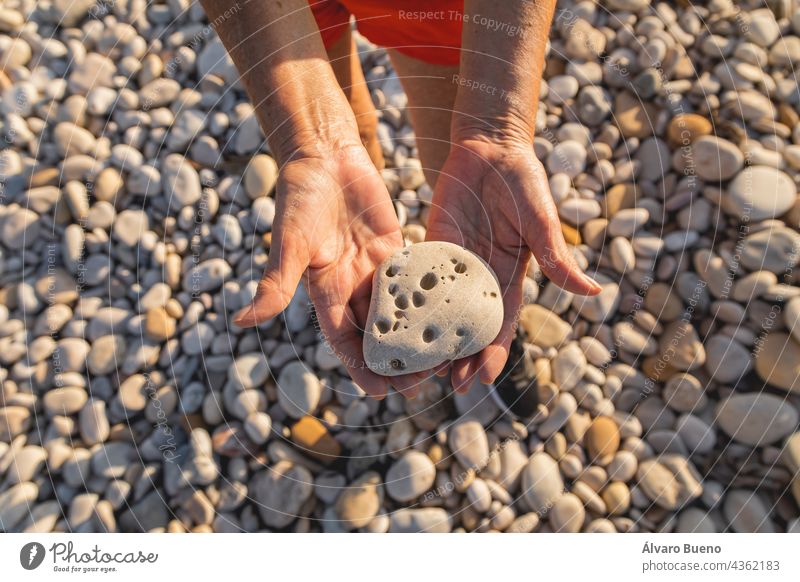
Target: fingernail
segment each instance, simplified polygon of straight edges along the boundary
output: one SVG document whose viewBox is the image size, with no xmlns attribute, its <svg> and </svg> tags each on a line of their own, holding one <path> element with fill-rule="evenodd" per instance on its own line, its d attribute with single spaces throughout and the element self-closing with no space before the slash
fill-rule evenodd
<svg viewBox="0 0 800 582">
<path fill-rule="evenodd" d="M 584 275 L 585 280 L 589 283 L 595 293 L 598 293 L 603 290 L 599 283 L 592 278 L 585 274 Z"/>
<path fill-rule="evenodd" d="M 254 307 L 252 304 L 240 310 L 234 315 L 232 320 L 235 325 L 241 326 L 245 325 L 250 322 L 251 322 L 253 318 Z"/>
<path fill-rule="evenodd" d="M 492 384 L 496 381 L 496 376 L 489 374 L 483 374 L 482 372 L 480 380 L 484 384 Z"/>
</svg>

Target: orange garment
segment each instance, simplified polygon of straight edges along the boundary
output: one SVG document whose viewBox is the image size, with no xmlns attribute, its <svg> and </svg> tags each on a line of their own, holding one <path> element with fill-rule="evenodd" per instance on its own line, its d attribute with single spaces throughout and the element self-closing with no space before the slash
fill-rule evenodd
<svg viewBox="0 0 800 582">
<path fill-rule="evenodd" d="M 350 16 L 354 15 L 358 31 L 372 42 L 383 47 L 394 49 L 410 57 L 433 64 L 455 65 L 459 63 L 463 14 L 463 0 L 308 0 L 326 48 L 338 40 L 349 25 Z"/>
</svg>

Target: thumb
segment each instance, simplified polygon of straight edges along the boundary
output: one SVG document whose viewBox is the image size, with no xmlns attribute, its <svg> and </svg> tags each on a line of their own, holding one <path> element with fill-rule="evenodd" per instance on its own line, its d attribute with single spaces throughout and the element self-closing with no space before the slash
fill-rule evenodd
<svg viewBox="0 0 800 582">
<path fill-rule="evenodd" d="M 561 228 L 560 218 L 551 194 L 545 171 L 540 163 L 533 167 L 533 171 L 530 191 L 540 195 L 532 201 L 532 223 L 523 227 L 523 238 L 538 262 L 542 270 L 549 280 L 565 290 L 580 295 L 595 295 L 602 291 L 599 284 L 583 272 L 566 244 Z"/>
<path fill-rule="evenodd" d="M 286 308 L 293 296 L 302 276 L 308 265 L 307 253 L 301 253 L 298 243 L 287 237 L 281 237 L 271 250 L 269 256 L 268 264 L 263 277 L 259 283 L 256 294 L 251 304 L 245 307 L 235 314 L 233 318 L 233 323 L 241 327 L 251 327 L 270 319 L 274 317 Z"/>
</svg>

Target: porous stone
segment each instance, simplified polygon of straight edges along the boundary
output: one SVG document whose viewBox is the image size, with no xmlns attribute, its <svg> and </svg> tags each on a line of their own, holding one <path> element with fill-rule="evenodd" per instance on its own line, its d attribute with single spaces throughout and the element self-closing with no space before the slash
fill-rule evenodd
<svg viewBox="0 0 800 582">
<path fill-rule="evenodd" d="M 426 242 L 407 247 L 388 258 L 379 266 L 374 279 L 371 303 L 364 336 L 364 354 L 368 367 L 379 375 L 392 376 L 431 369 L 445 361 L 459 359 L 479 352 L 495 339 L 502 325 L 503 313 L 502 297 L 496 276 L 480 257 L 454 244 L 439 242 Z"/>
</svg>

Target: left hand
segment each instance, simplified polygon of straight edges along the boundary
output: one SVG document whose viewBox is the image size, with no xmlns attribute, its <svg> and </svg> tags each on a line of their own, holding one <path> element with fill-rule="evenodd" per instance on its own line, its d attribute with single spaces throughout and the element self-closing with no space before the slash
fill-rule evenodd
<svg viewBox="0 0 800 582">
<path fill-rule="evenodd" d="M 504 302 L 504 321 L 498 337 L 480 353 L 452 362 L 451 381 L 456 392 L 467 392 L 478 373 L 482 383 L 491 383 L 501 373 L 507 359 L 522 298 L 522 286 L 531 254 L 535 255 L 545 276 L 563 289 L 581 295 L 594 295 L 601 291 L 600 286 L 582 272 L 564 240 L 545 170 L 535 155 L 532 145 L 501 143 L 474 138 L 455 142 L 437 180 L 429 216 L 426 239 L 451 242 L 471 250 L 487 261 L 498 277 Z"/>
</svg>

